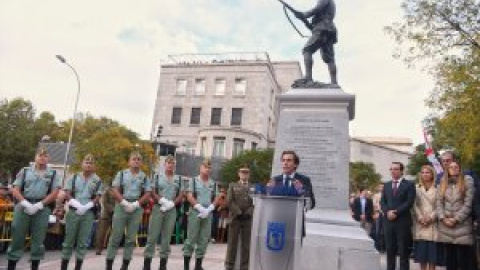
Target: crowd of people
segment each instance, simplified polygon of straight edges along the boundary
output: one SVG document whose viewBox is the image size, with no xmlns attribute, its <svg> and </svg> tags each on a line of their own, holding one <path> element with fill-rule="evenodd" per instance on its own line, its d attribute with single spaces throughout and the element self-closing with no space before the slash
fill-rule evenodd
<svg viewBox="0 0 480 270">
<path fill-rule="evenodd" d="M 175 174 L 175 158 L 171 156 L 166 157 L 164 174 L 157 174 L 151 179 L 141 170 L 142 156 L 137 152 L 131 152 L 128 161 L 129 167 L 117 173 L 110 187 L 105 186 L 96 173 L 95 158 L 91 155 L 86 155 L 81 162 L 81 171 L 70 176 L 62 186 L 56 171 L 48 167 L 49 155 L 45 147 L 36 152 L 35 159 L 31 166 L 23 168 L 17 175 L 7 192 L 7 188 L 2 188 L 2 198 L 8 193 L 15 201 L 11 226 L 11 240 L 7 248 L 8 270 L 13 270 L 23 255 L 26 237 L 30 234 L 30 254 L 31 270 L 37 270 L 46 250 L 44 244 L 49 222 L 56 217 L 64 219 L 65 229 L 61 239 L 61 270 L 67 270 L 71 257 L 75 254 L 75 270 L 80 270 L 91 238 L 94 219 L 98 219 L 96 231 L 96 254 L 101 256 L 104 243 L 108 242 L 105 265 L 107 270 L 111 270 L 119 247 L 123 242 L 123 256 L 120 270 L 128 270 L 141 221 L 145 219 L 144 211 L 149 211 L 145 245 L 143 270 L 151 269 L 152 260 L 159 244 L 160 270 L 165 270 L 170 252 L 170 246 L 175 224 L 179 221 L 186 231 L 183 243 L 184 270 L 190 269 L 190 259 L 195 256 L 194 270 L 202 270 L 202 263 L 209 243 L 216 234 L 221 241 L 227 238 L 229 242 L 236 243 L 229 246 L 226 256 L 226 269 L 233 269 L 235 261 L 238 238 L 242 239 L 241 265 L 243 270 L 248 268 L 248 251 L 253 204 L 250 194 L 249 169 L 245 164 L 238 169 L 238 181 L 233 181 L 227 190 L 219 185 L 210 178 L 211 162 L 207 158 L 199 165 L 199 175 L 188 179 Z M 53 207 L 56 202 L 64 202 L 64 207 Z M 227 233 L 227 222 L 234 233 Z"/>
<path fill-rule="evenodd" d="M 387 270 L 396 270 L 396 257 L 400 257 L 400 270 L 408 270 L 410 256 L 419 264 L 422 270 L 433 270 L 437 266 L 442 266 L 449 270 L 472 270 L 477 269 L 477 257 L 480 250 L 477 246 L 477 227 L 480 223 L 480 189 L 476 187 L 475 179 L 462 169 L 461 165 L 452 152 L 446 152 L 441 155 L 443 172 L 438 174 L 432 166 L 428 165 L 422 166 L 418 176 L 418 183 L 404 179 L 404 165 L 399 162 L 393 162 L 390 167 L 391 180 L 378 186 L 376 193 L 372 195 L 364 188 L 360 188 L 357 196 L 352 196 L 350 202 L 353 218 L 359 221 L 361 225 L 374 240 L 375 246 L 379 252 L 386 253 L 387 261 Z"/>
</svg>

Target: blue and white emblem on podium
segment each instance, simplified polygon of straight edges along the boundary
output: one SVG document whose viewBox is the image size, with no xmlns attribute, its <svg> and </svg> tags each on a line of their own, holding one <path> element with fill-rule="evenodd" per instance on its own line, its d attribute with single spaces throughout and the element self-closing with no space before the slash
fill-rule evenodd
<svg viewBox="0 0 480 270">
<path fill-rule="evenodd" d="M 267 232 L 266 239 L 266 246 L 269 250 L 277 252 L 282 250 L 284 248 L 285 244 L 285 233 L 286 223 L 284 222 L 268 222 Z"/>
</svg>

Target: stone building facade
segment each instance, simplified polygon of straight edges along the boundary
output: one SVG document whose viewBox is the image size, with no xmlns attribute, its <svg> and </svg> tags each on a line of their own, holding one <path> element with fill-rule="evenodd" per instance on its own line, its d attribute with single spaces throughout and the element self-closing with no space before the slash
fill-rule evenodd
<svg viewBox="0 0 480 270">
<path fill-rule="evenodd" d="M 236 54 L 188 55 L 169 56 L 170 62 L 161 66 L 160 79 L 156 100 L 152 125 L 152 141 L 176 145 L 180 151 L 196 155 L 230 158 L 245 150 L 271 147 L 275 139 L 276 120 L 275 111 L 275 96 L 288 90 L 292 81 L 301 76 L 300 64 L 296 61 L 284 62 L 271 62 L 267 53 L 238 53 Z"/>
</svg>

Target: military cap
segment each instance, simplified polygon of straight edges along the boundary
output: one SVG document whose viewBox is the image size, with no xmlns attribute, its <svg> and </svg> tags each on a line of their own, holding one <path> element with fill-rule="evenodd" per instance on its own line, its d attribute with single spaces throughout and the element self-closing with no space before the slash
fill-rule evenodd
<svg viewBox="0 0 480 270">
<path fill-rule="evenodd" d="M 134 157 L 142 159 L 142 154 L 141 156 L 140 152 L 136 151 L 134 151 L 130 153 L 129 158 L 134 158 Z"/>
<path fill-rule="evenodd" d="M 175 162 L 176 160 L 174 156 L 172 155 L 167 155 L 165 159 L 165 163 L 169 162 L 173 162 L 171 161 Z"/>
<path fill-rule="evenodd" d="M 85 156 L 83 160 L 84 162 L 88 162 L 95 163 L 95 159 L 93 155 L 92 154 L 89 154 L 85 155 Z"/>
<path fill-rule="evenodd" d="M 38 156 L 44 155 L 48 155 L 48 152 L 46 147 L 41 147 L 37 149 L 36 155 L 40 155 Z"/>
<path fill-rule="evenodd" d="M 206 158 L 202 161 L 201 165 L 205 166 L 206 167 L 211 167 L 212 165 L 211 159 L 210 158 Z"/>
<path fill-rule="evenodd" d="M 250 172 L 250 169 L 248 165 L 246 164 L 244 164 L 240 166 L 238 170 L 240 172 Z"/>
</svg>

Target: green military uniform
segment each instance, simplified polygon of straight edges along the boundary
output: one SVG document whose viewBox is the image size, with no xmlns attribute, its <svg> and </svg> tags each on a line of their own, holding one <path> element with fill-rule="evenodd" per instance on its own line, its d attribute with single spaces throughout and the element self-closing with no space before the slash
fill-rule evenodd
<svg viewBox="0 0 480 270">
<path fill-rule="evenodd" d="M 100 255 L 103 248 L 104 248 L 105 240 L 107 233 L 111 226 L 112 222 L 113 211 L 115 206 L 115 200 L 111 194 L 111 187 L 105 187 L 102 195 L 101 202 L 101 210 L 100 219 L 97 227 L 96 240 L 96 255 Z"/>
<path fill-rule="evenodd" d="M 45 205 L 42 210 L 38 210 L 35 214 L 28 214 L 25 208 L 20 203 L 16 203 L 14 210 L 14 215 L 12 225 L 12 238 L 7 253 L 8 260 L 17 261 L 22 257 L 24 250 L 25 239 L 30 231 L 31 235 L 30 253 L 32 261 L 37 261 L 43 259 L 44 255 L 44 241 L 47 231 L 49 216 L 51 213 L 51 209 Z M 23 197 L 32 204 L 40 202 L 53 191 L 61 187 L 60 180 L 55 170 L 47 167 L 45 171 L 39 171 L 35 169 L 35 165 L 23 168 L 17 175 L 13 185 L 15 187 L 19 187 Z"/>
<path fill-rule="evenodd" d="M 197 216 L 201 213 L 197 209 L 191 208 L 188 219 L 187 232 L 187 238 L 184 243 L 183 252 L 184 257 L 191 257 L 194 250 L 195 252 L 196 258 L 203 258 L 205 254 L 211 235 L 211 231 L 212 213 L 209 213 L 206 218 L 201 218 Z M 196 194 L 196 202 L 206 208 L 214 201 L 211 199 L 219 195 L 219 191 L 215 183 L 212 179 L 208 179 L 206 186 L 199 176 L 193 178 L 188 185 L 187 191 Z"/>
<path fill-rule="evenodd" d="M 163 211 L 161 204 L 155 204 L 152 210 L 149 223 L 149 228 L 147 241 L 144 252 L 145 258 L 152 258 L 154 255 L 156 243 L 159 235 L 161 236 L 160 258 L 168 258 L 170 251 L 170 242 L 174 227 L 177 215 L 176 207 Z M 178 175 L 174 175 L 170 180 L 164 175 L 156 175 L 153 185 L 153 187 L 159 196 L 173 202 L 179 194 L 180 184 L 181 179 Z"/>
<path fill-rule="evenodd" d="M 95 219 L 92 209 L 87 210 L 84 214 L 78 213 L 76 208 L 70 204 L 69 210 L 66 215 L 65 219 L 66 223 L 65 228 L 65 235 L 62 252 L 62 260 L 69 260 L 73 252 L 74 246 L 76 242 L 76 260 L 83 260 L 87 249 L 87 240 L 90 234 L 94 219 Z M 96 174 L 92 174 L 89 178 L 85 179 L 83 173 L 77 173 L 69 178 L 63 190 L 72 192 L 71 197 L 79 202 L 80 204 L 85 205 L 98 195 L 102 195 L 102 183 L 100 178 Z"/>
<path fill-rule="evenodd" d="M 112 232 L 109 240 L 106 259 L 109 260 L 114 260 L 119 245 L 122 239 L 125 229 L 126 231 L 123 254 L 123 259 L 129 261 L 131 260 L 135 241 L 135 237 L 138 231 L 139 225 L 141 221 L 143 210 L 140 206 L 131 212 L 127 212 L 121 204 L 117 203 L 114 210 L 113 219 Z M 125 170 L 118 172 L 113 182 L 112 186 L 123 190 L 122 195 L 125 200 L 129 202 L 134 202 L 140 199 L 143 192 L 151 192 L 151 183 L 150 181 L 143 171 L 140 170 L 137 174 L 133 175 L 130 169 L 125 169 Z"/>
<path fill-rule="evenodd" d="M 228 237 L 228 243 L 225 264 L 226 270 L 233 270 L 235 265 L 239 237 L 241 237 L 241 253 L 240 270 L 247 270 L 249 262 L 249 253 L 252 218 L 254 206 L 253 205 L 253 200 L 249 195 L 249 184 L 240 182 L 232 183 L 229 186 L 227 194 L 227 202 L 229 209 L 229 219 L 230 223 Z"/>
</svg>

